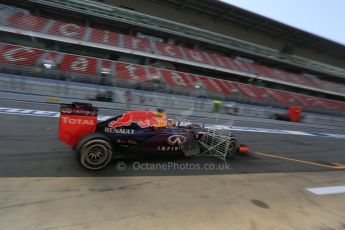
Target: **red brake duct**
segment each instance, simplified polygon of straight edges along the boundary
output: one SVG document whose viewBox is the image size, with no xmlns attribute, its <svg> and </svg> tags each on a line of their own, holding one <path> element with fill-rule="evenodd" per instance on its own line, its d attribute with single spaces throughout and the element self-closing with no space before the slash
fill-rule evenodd
<svg viewBox="0 0 345 230">
<path fill-rule="evenodd" d="M 249 146 L 245 145 L 242 145 L 241 143 L 239 150 L 240 153 L 242 154 L 246 154 L 250 152 L 250 150 Z"/>
</svg>

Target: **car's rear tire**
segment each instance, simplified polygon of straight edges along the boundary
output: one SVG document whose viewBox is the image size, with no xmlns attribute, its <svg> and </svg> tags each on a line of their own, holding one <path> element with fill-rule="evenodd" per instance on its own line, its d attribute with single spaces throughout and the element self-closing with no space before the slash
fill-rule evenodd
<svg viewBox="0 0 345 230">
<path fill-rule="evenodd" d="M 108 139 L 104 135 L 96 133 L 91 133 L 93 134 L 88 135 L 81 139 L 81 140 L 76 147 L 77 158 L 82 166 L 90 170 L 98 170 L 102 169 L 108 165 L 113 156 L 113 149 Z"/>
</svg>

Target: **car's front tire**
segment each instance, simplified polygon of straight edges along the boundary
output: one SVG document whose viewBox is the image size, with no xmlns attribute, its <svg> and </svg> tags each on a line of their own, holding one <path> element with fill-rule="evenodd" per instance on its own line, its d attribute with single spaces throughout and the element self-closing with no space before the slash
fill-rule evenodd
<svg viewBox="0 0 345 230">
<path fill-rule="evenodd" d="M 98 170 L 102 169 L 108 165 L 113 156 L 113 149 L 109 141 L 103 134 L 94 133 L 83 137 L 76 147 L 77 158 L 82 166 L 90 170 Z"/>
<path fill-rule="evenodd" d="M 238 152 L 239 147 L 236 139 L 230 139 L 229 142 L 228 149 L 226 154 L 226 158 L 233 158 Z"/>
</svg>

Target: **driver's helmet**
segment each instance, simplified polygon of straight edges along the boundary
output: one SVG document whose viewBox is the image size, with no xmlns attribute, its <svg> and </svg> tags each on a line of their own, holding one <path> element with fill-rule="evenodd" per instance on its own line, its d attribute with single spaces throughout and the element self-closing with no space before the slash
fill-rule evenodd
<svg viewBox="0 0 345 230">
<path fill-rule="evenodd" d="M 162 128 L 167 126 L 166 115 L 166 113 L 164 109 L 162 109 L 158 108 L 156 112 L 154 112 L 155 116 L 154 114 L 155 123 L 157 123 L 153 126 L 157 128 Z"/>
</svg>

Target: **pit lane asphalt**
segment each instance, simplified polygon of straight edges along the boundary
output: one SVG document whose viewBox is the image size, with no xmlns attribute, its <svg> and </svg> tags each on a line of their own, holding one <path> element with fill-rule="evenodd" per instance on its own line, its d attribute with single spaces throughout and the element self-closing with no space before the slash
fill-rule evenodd
<svg viewBox="0 0 345 230">
<path fill-rule="evenodd" d="M 111 176 L 184 175 L 200 175 L 223 174 L 278 172 L 314 172 L 343 170 L 321 166 L 328 165 L 345 164 L 344 150 L 345 144 L 344 139 L 325 137 L 316 137 L 262 133 L 240 132 L 234 132 L 241 142 L 249 145 L 253 153 L 248 156 L 238 156 L 225 162 L 215 157 L 191 157 L 187 158 L 175 156 L 165 157 L 146 157 L 139 156 L 134 158 L 118 159 L 111 162 L 110 166 L 103 170 L 94 172 L 83 169 L 79 164 L 72 149 L 58 140 L 58 118 L 11 115 L 0 114 L 1 121 L 0 138 L 1 147 L 0 158 L 0 176 Z M 26 104 L 17 105 L 11 107 L 46 110 L 52 110 L 50 105 Z M 298 162 L 256 154 L 255 152 L 270 154 L 281 157 L 286 157 L 316 163 L 321 165 L 313 165 L 302 162 Z M 316 128 L 295 127 L 287 123 L 278 128 L 306 131 L 321 131 Z M 259 124 L 261 128 L 271 128 L 271 125 Z M 163 164 L 169 165 L 170 169 L 160 168 Z M 333 133 L 343 133 L 345 132 L 332 130 Z M 254 127 L 258 124 L 253 124 L 248 127 Z M 118 169 L 119 161 L 122 166 Z M 239 122 L 235 125 L 244 125 Z M 143 166 L 138 170 L 138 165 Z M 2 103 L 1 106 L 8 106 Z M 125 169 L 121 168 L 124 164 Z"/>
</svg>

